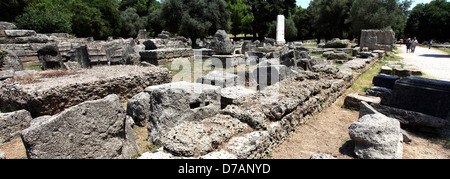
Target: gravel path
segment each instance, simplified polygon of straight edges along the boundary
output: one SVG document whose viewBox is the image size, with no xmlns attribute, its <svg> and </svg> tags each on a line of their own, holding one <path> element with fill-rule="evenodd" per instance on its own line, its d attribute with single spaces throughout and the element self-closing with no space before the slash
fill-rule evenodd
<svg viewBox="0 0 450 179">
<path fill-rule="evenodd" d="M 417 47 L 415 53 L 406 53 L 406 47 L 401 45 L 401 53 L 397 55 L 401 57 L 405 60 L 402 61 L 407 64 L 411 64 L 418 67 L 420 70 L 428 75 L 437 79 L 446 81 L 450 81 L 450 55 L 440 51 L 421 47 Z"/>
</svg>

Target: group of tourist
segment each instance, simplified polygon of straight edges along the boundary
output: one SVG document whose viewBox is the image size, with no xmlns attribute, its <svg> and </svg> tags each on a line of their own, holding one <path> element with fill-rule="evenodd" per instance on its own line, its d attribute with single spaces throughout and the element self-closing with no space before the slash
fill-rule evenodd
<svg viewBox="0 0 450 179">
<path fill-rule="evenodd" d="M 415 36 L 413 40 L 410 39 L 412 38 L 408 38 L 406 42 L 407 52 L 408 53 L 414 53 L 417 45 L 419 44 L 417 39 Z"/>
</svg>

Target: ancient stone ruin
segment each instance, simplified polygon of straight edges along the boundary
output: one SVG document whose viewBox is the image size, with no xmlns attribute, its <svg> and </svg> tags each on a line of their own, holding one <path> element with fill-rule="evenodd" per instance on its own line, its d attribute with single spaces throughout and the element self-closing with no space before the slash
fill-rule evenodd
<svg viewBox="0 0 450 179">
<path fill-rule="evenodd" d="M 33 32 L 24 31 L 13 36 L 9 30 L 5 38 L 8 43 L 0 45 L 1 49 L 7 49 L 19 59 L 30 56 L 37 57 L 44 71 L 20 75 L 15 72 L 0 83 L 0 107 L 14 112 L 0 115 L 1 143 L 20 135 L 25 147 L 28 158 L 140 158 L 144 159 L 179 158 L 212 158 L 243 159 L 262 158 L 279 145 L 300 125 L 335 102 L 354 81 L 358 75 L 364 72 L 384 54 L 357 47 L 321 48 L 309 48 L 297 43 L 276 44 L 274 39 L 263 41 L 240 41 L 232 43 L 224 31 L 218 31 L 213 39 L 195 39 L 201 49 L 191 49 L 192 41 L 183 37 L 173 37 L 169 32 L 163 32 L 154 39 L 148 39 L 143 32 L 135 39 L 114 39 L 110 41 L 95 41 L 58 34 L 47 35 L 47 41 L 36 41 L 20 44 L 14 38 L 20 36 L 37 36 Z M 174 81 L 181 73 L 176 74 L 161 66 L 175 63 L 179 60 L 201 64 L 200 74 L 193 74 L 189 70 L 185 81 Z M 161 147 L 154 151 L 140 153 L 132 125 L 147 127 L 148 141 Z M 327 54 L 328 60 L 310 54 Z"/>
<path fill-rule="evenodd" d="M 362 30 L 361 37 L 360 46 L 361 48 L 368 47 L 369 50 L 377 50 L 392 51 L 393 49 L 394 42 L 395 38 L 395 33 L 391 30 L 374 30 L 370 29 L 368 30 Z"/>
</svg>

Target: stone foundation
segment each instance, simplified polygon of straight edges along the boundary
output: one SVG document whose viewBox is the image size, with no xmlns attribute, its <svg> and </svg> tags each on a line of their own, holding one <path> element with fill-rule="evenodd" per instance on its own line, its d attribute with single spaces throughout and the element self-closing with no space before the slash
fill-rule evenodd
<svg viewBox="0 0 450 179">
<path fill-rule="evenodd" d="M 138 93 L 143 92 L 146 87 L 171 82 L 172 78 L 171 74 L 166 68 L 127 66 L 105 66 L 101 67 L 94 67 L 91 69 L 86 69 L 75 71 L 71 71 L 61 74 L 61 71 L 51 71 L 29 76 L 25 78 L 9 80 L 0 83 L 0 106 L 8 110 L 13 111 L 24 109 L 28 110 L 33 117 L 56 114 L 69 107 L 74 106 L 85 101 L 99 99 L 111 94 L 117 94 L 123 100 L 129 99 Z M 63 76 L 46 78 L 46 76 L 59 75 Z M 30 80 L 36 81 L 30 84 Z"/>
<path fill-rule="evenodd" d="M 178 49 L 162 49 L 150 50 L 140 51 L 139 53 L 141 57 L 141 60 L 155 65 L 164 65 L 168 63 L 170 59 L 177 58 L 186 58 L 194 56 L 194 52 L 192 49 L 188 48 L 180 48 Z"/>
<path fill-rule="evenodd" d="M 233 100 L 233 104 L 229 105 L 213 118 L 216 122 L 211 125 L 211 118 L 197 119 L 193 122 L 183 123 L 171 129 L 169 133 L 174 134 L 166 141 L 162 143 L 163 147 L 153 152 L 144 153 L 140 158 L 145 159 L 178 158 L 202 158 L 251 159 L 263 158 L 288 138 L 295 131 L 298 126 L 307 122 L 311 117 L 327 108 L 339 98 L 347 88 L 351 86 L 357 75 L 367 70 L 376 61 L 372 59 L 361 60 L 361 65 L 344 65 L 340 68 L 324 64 L 315 64 L 312 71 L 303 71 L 292 77 L 271 85 L 259 92 L 241 96 Z M 236 128 L 228 127 L 223 130 L 215 130 L 231 124 Z M 195 135 L 182 135 L 192 133 L 187 127 L 195 131 Z M 195 142 L 197 138 L 205 143 Z"/>
</svg>

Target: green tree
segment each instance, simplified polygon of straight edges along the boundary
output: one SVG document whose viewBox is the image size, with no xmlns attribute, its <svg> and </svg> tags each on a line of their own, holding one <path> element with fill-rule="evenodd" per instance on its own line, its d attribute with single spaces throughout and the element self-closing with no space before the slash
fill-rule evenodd
<svg viewBox="0 0 450 179">
<path fill-rule="evenodd" d="M 350 15 L 346 22 L 351 26 L 350 34 L 358 38 L 362 29 L 393 29 L 398 33 L 402 33 L 405 24 L 407 11 L 412 1 L 407 1 L 401 2 L 398 0 L 354 0 L 354 1 L 350 10 Z"/>
<path fill-rule="evenodd" d="M 293 41 L 297 39 L 297 38 L 298 32 L 297 34 L 298 29 L 296 28 L 294 20 L 291 18 L 286 18 L 285 21 L 285 39 L 288 41 Z M 275 38 L 276 36 L 276 31 L 277 21 L 272 21 L 269 26 L 269 30 L 267 34 L 265 35 L 268 37 Z"/>
<path fill-rule="evenodd" d="M 136 37 L 139 30 L 145 28 L 147 24 L 147 17 L 141 17 L 137 14 L 137 10 L 133 8 L 129 8 L 124 11 L 120 14 L 121 22 L 120 27 L 121 33 L 123 37 Z"/>
<path fill-rule="evenodd" d="M 150 15 L 152 12 L 160 8 L 161 8 L 161 4 L 156 0 L 122 0 L 120 3 L 119 9 L 120 11 L 124 11 L 129 8 L 133 8 L 136 9 L 138 15 L 141 16 L 141 17 Z"/>
<path fill-rule="evenodd" d="M 78 37 L 89 37 L 91 36 L 97 39 L 109 36 L 108 30 L 106 24 L 108 23 L 102 18 L 102 14 L 100 10 L 96 8 L 92 7 L 88 4 L 81 1 L 71 1 L 71 9 L 73 13 L 78 15 L 73 16 L 72 21 L 72 32 Z"/>
<path fill-rule="evenodd" d="M 67 3 L 68 4 L 67 8 L 75 14 L 72 19 L 72 31 L 76 36 L 81 37 L 87 37 L 92 36 L 96 39 L 105 39 L 109 36 L 116 36 L 120 35 L 120 28 L 118 28 L 120 23 L 120 12 L 118 9 L 119 1 L 115 0 L 72 0 Z"/>
<path fill-rule="evenodd" d="M 254 18 L 254 17 L 250 10 L 250 6 L 246 5 L 247 0 L 227 0 L 227 7 L 230 11 L 231 15 L 230 21 L 231 19 L 231 34 L 236 35 L 245 32 L 243 33 L 248 33 L 251 29 L 251 23 L 253 22 Z"/>
<path fill-rule="evenodd" d="M 247 2 L 250 7 L 254 17 L 254 20 L 252 24 L 253 34 L 256 39 L 257 34 L 260 36 L 264 36 L 269 34 L 269 32 L 273 25 L 273 21 L 276 21 L 278 15 L 284 15 L 286 19 L 290 19 L 291 14 L 295 12 L 296 5 L 294 0 L 248 0 Z"/>
<path fill-rule="evenodd" d="M 20 29 L 31 29 L 37 31 L 35 32 L 44 33 L 60 32 L 63 33 L 70 33 L 72 25 L 71 20 L 73 14 L 68 11 L 66 8 L 56 1 L 44 1 L 32 3 L 25 8 L 23 13 L 15 18 L 15 22 L 16 26 Z"/>
<path fill-rule="evenodd" d="M 348 13 L 351 5 L 351 0 L 312 0 L 308 9 L 310 16 L 311 29 L 313 32 L 315 37 L 319 39 L 321 38 L 330 39 L 338 37 L 341 38 L 347 38 L 348 34 L 348 27 L 345 22 L 348 17 Z"/>
<path fill-rule="evenodd" d="M 405 33 L 411 37 L 416 37 L 420 40 L 424 41 L 424 40 L 428 41 L 433 39 L 439 41 L 446 42 L 450 41 L 450 35 L 447 30 L 450 29 L 450 3 L 445 0 L 435 0 L 427 4 L 420 4 L 415 7 L 411 12 L 406 25 Z"/>
<path fill-rule="evenodd" d="M 213 35 L 217 30 L 221 29 L 227 31 L 231 30 L 229 22 L 230 17 L 230 13 L 226 7 L 225 1 L 221 0 L 166 0 L 162 2 L 161 17 L 164 21 L 165 25 L 164 26 L 169 31 L 184 36 L 192 38 L 194 43 L 196 38 L 205 37 L 209 35 Z"/>
<path fill-rule="evenodd" d="M 1 0 L 0 3 L 0 10 L 1 14 L 0 17 L 0 21 L 5 21 L 10 22 L 14 21 L 16 17 L 23 13 L 25 7 L 27 7 L 31 2 L 31 0 Z"/>
<path fill-rule="evenodd" d="M 124 11 L 129 8 L 133 8 L 137 10 L 136 11 L 140 18 L 147 18 L 146 28 L 148 33 L 151 35 L 149 36 L 154 36 L 162 31 L 164 22 L 161 18 L 161 4 L 159 1 L 155 0 L 123 0 L 120 2 L 119 9 L 120 11 Z"/>
<path fill-rule="evenodd" d="M 311 27 L 309 19 L 310 19 L 310 15 L 307 10 L 301 7 L 298 7 L 292 17 L 295 24 L 295 26 L 297 29 L 297 39 L 299 39 L 303 40 L 308 39 L 311 37 L 310 32 Z"/>
</svg>

